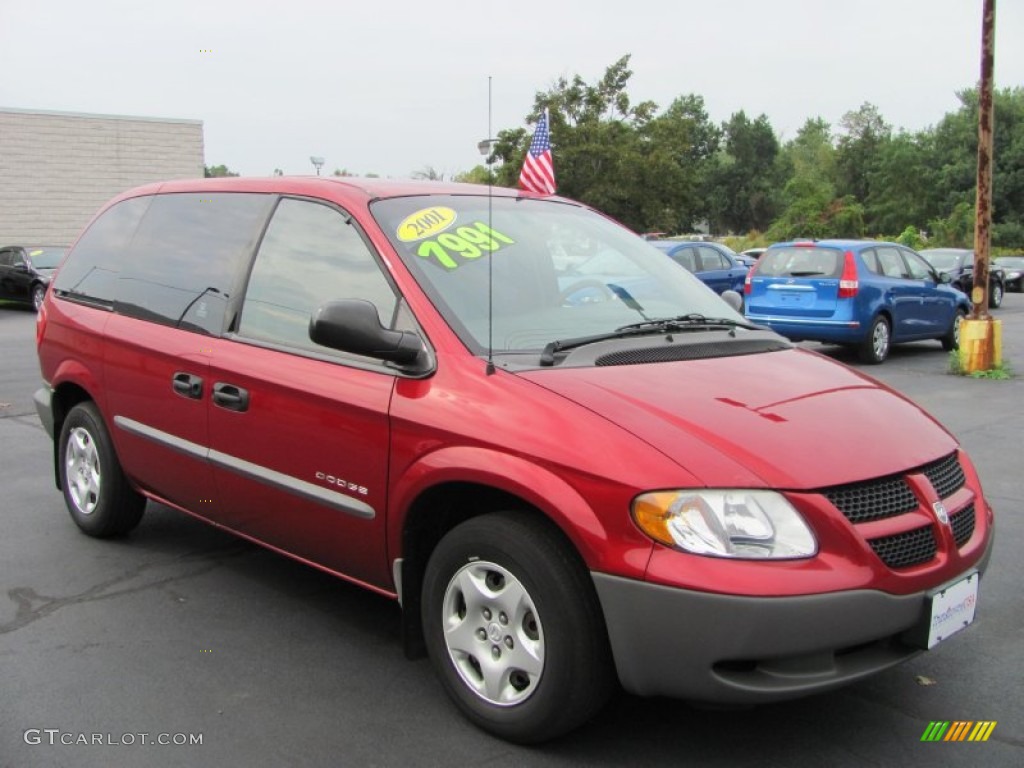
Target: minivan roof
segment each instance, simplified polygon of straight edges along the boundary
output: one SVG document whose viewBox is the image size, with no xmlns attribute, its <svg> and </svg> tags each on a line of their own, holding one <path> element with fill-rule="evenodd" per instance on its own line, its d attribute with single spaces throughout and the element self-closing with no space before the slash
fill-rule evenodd
<svg viewBox="0 0 1024 768">
<path fill-rule="evenodd" d="M 273 192 L 317 196 L 337 196 L 340 187 L 344 189 L 343 195 L 370 200 L 374 199 L 429 194 L 478 195 L 490 193 L 497 197 L 526 197 L 535 198 L 550 197 L 522 190 L 476 184 L 422 180 L 366 178 L 358 177 L 277 176 L 273 177 L 227 177 L 183 179 L 158 182 L 126 190 L 118 199 L 150 194 L 218 191 L 223 192 Z"/>
</svg>

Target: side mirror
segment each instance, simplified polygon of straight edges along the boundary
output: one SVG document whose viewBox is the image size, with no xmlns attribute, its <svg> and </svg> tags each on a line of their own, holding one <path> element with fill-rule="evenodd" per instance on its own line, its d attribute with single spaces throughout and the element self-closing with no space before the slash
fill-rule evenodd
<svg viewBox="0 0 1024 768">
<path fill-rule="evenodd" d="M 937 282 L 941 284 L 951 284 L 952 280 L 951 276 L 945 272 L 941 272 L 937 274 Z"/>
<path fill-rule="evenodd" d="M 312 341 L 326 347 L 391 362 L 406 366 L 426 361 L 426 351 L 422 341 L 416 333 L 386 329 L 380 324 L 377 308 L 370 302 L 356 298 L 324 303 L 314 313 L 310 320 L 309 335 Z"/>
<path fill-rule="evenodd" d="M 725 291 L 721 295 L 722 299 L 735 311 L 743 315 L 743 298 L 738 292 L 730 289 Z"/>
<path fill-rule="evenodd" d="M 23 262 L 18 262 L 13 265 L 14 270 L 18 272 L 28 272 L 29 268 L 27 264 Z"/>
</svg>

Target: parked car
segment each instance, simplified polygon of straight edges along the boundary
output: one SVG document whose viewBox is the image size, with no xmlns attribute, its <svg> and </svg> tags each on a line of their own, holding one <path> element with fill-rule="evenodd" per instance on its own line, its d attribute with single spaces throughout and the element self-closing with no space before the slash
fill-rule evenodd
<svg viewBox="0 0 1024 768">
<path fill-rule="evenodd" d="M 74 524 L 92 537 L 124 536 L 140 523 L 147 500 L 158 501 L 399 602 L 406 651 L 429 655 L 446 692 L 470 721 L 503 738 L 531 743 L 564 733 L 596 714 L 619 681 L 630 693 L 726 704 L 768 702 L 832 689 L 911 658 L 971 623 L 993 540 L 993 515 L 971 461 L 952 435 L 914 404 L 861 374 L 747 322 L 723 300 L 636 235 L 580 203 L 501 188 L 358 178 L 183 179 L 129 190 L 104 206 L 73 246 L 36 318 L 42 382 L 34 401 L 54 445 L 55 478 Z M 602 278 L 565 278 L 565 242 L 612 261 L 608 273 L 634 276 L 645 289 L 642 300 L 618 284 L 593 301 L 566 301 Z"/>
<path fill-rule="evenodd" d="M 761 247 L 760 247 L 743 250 L 737 255 L 737 259 L 743 264 L 749 268 L 755 265 L 760 257 L 768 249 Z"/>
<path fill-rule="evenodd" d="M 695 275 L 717 293 L 721 294 L 727 290 L 742 291 L 747 269 L 737 258 L 737 254 L 726 246 L 713 242 L 700 242 L 665 240 L 651 241 L 652 245 L 668 254 L 671 259 Z"/>
<path fill-rule="evenodd" d="M 62 247 L 48 246 L 8 246 L 0 248 L 0 299 L 31 305 L 38 310 L 53 273 L 60 264 L 66 249 Z"/>
<path fill-rule="evenodd" d="M 755 323 L 764 325 L 793 340 L 812 340 L 854 346 L 861 360 L 875 365 L 884 361 L 894 343 L 938 338 L 946 351 L 958 348 L 960 324 L 972 306 L 964 294 L 950 285 L 950 275 L 937 272 L 914 251 L 894 243 L 849 240 L 793 241 L 771 246 L 748 275 L 745 286 L 747 319 Z"/>
<path fill-rule="evenodd" d="M 975 254 L 971 249 L 941 248 L 939 249 L 924 249 L 919 252 L 934 269 L 949 276 L 953 286 L 970 296 L 973 288 L 973 278 Z M 988 307 L 997 308 L 1001 306 L 1005 292 L 1005 271 L 999 265 L 989 265 L 989 284 Z"/>
<path fill-rule="evenodd" d="M 1007 291 L 1020 292 L 1024 291 L 1024 255 L 1011 255 L 993 258 L 993 263 L 1003 270 L 1005 275 L 1005 287 Z"/>
</svg>

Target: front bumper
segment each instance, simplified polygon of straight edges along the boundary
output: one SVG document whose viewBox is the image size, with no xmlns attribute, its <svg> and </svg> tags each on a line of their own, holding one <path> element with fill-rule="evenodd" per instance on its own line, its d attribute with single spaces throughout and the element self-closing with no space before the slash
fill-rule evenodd
<svg viewBox="0 0 1024 768">
<path fill-rule="evenodd" d="M 868 589 L 793 597 L 754 597 L 717 594 L 674 588 L 593 572 L 620 681 L 627 691 L 642 696 L 666 696 L 707 703 L 746 704 L 788 699 L 833 689 L 884 670 L 922 652 L 901 637 L 920 622 L 927 598 L 924 592 L 901 596 Z M 991 543 L 976 569 L 983 573 L 991 553 Z"/>
</svg>

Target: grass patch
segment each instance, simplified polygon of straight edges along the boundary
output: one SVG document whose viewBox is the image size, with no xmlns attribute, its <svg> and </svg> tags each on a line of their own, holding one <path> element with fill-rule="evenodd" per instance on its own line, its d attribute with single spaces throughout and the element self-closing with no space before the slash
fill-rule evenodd
<svg viewBox="0 0 1024 768">
<path fill-rule="evenodd" d="M 1009 380 L 1015 376 L 1009 361 L 1004 358 L 999 365 L 989 370 L 977 371 L 969 373 L 965 372 L 962 367 L 959 352 L 956 350 L 949 352 L 949 372 L 954 375 L 966 376 L 976 379 L 1001 380 Z"/>
</svg>

